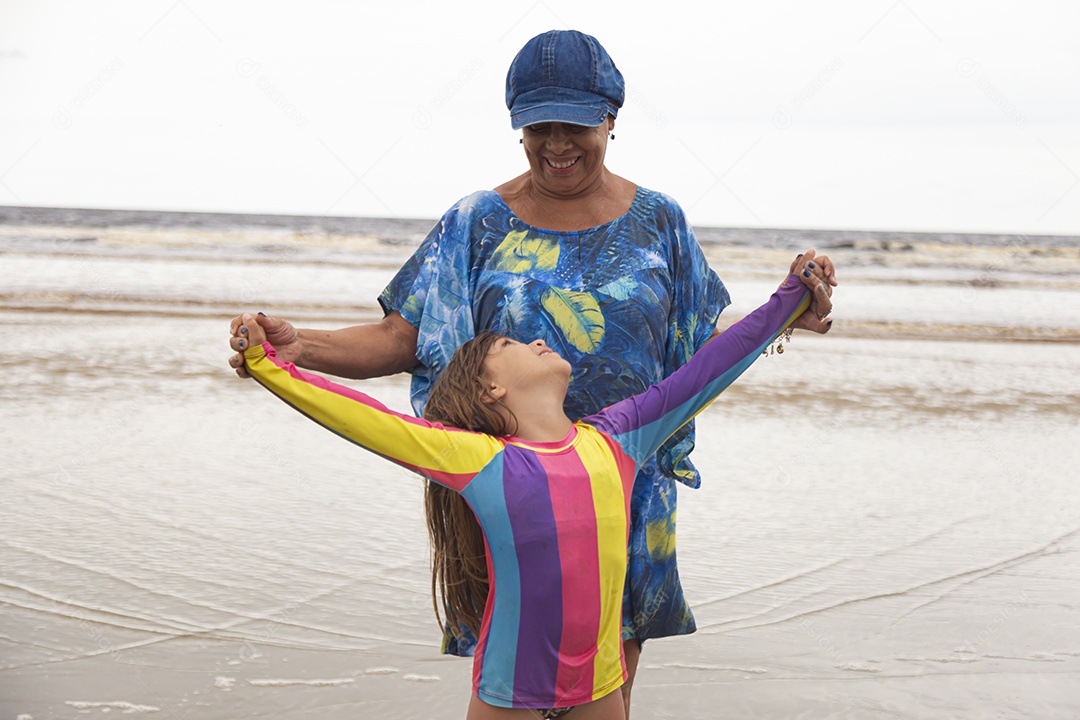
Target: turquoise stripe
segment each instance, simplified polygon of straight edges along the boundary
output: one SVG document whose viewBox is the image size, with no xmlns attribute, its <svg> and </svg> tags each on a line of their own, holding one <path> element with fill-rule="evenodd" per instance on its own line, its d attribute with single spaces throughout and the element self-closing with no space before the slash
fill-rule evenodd
<svg viewBox="0 0 1080 720">
<path fill-rule="evenodd" d="M 707 385 L 698 393 L 654 422 L 613 437 L 624 447 L 633 449 L 628 453 L 639 464 L 655 452 L 660 445 L 678 429 L 720 394 L 744 372 L 756 359 L 758 351 L 742 360 Z"/>
<path fill-rule="evenodd" d="M 520 593 L 520 571 L 513 542 L 514 537 L 506 504 L 503 480 L 504 452 L 483 469 L 463 491 L 462 495 L 474 510 L 487 537 L 494 567 L 493 575 L 498 581 L 495 590 L 496 607 L 491 616 L 500 620 L 491 624 L 484 646 L 479 685 L 476 690 L 479 697 L 490 704 L 502 707 L 510 707 L 514 692 L 514 674 L 517 655 L 521 600 Z"/>
<path fill-rule="evenodd" d="M 751 365 L 756 361 L 769 345 L 803 310 L 808 301 L 804 299 L 784 325 L 753 351 L 749 353 L 722 374 L 710 382 L 699 392 L 655 421 L 629 431 L 612 436 L 622 445 L 636 462 L 641 463 L 654 453 L 676 430 L 695 416 L 717 397 Z"/>
</svg>

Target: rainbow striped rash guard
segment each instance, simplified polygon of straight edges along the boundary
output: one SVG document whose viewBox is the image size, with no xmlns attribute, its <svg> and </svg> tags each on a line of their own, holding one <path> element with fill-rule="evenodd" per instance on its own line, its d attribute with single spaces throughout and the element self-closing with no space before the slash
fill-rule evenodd
<svg viewBox="0 0 1080 720">
<path fill-rule="evenodd" d="M 595 701 L 621 686 L 626 678 L 621 636 L 621 608 L 627 561 L 629 502 L 636 469 L 673 433 L 692 418 L 734 381 L 808 305 L 808 294 L 800 280 L 792 274 L 769 301 L 700 349 L 689 362 L 660 383 L 575 423 L 566 437 L 554 442 L 533 442 L 454 429 L 393 411 L 363 393 L 298 370 L 294 365 L 280 361 L 268 343 L 245 352 L 249 373 L 267 389 L 322 426 L 391 461 L 462 494 L 475 513 L 485 536 L 490 587 L 474 660 L 472 689 L 478 698 L 496 707 L 563 708 Z"/>
</svg>

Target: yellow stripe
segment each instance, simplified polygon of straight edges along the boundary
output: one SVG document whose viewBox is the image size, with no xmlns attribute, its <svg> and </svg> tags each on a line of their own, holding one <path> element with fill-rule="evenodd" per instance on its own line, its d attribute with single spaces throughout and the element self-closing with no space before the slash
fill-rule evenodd
<svg viewBox="0 0 1080 720">
<path fill-rule="evenodd" d="M 462 475 L 478 473 L 503 447 L 494 437 L 478 433 L 451 431 L 429 427 L 416 423 L 383 407 L 373 407 L 357 398 L 344 396 L 331 389 L 320 387 L 293 376 L 264 357 L 254 362 L 249 359 L 249 369 L 265 387 L 323 426 L 370 450 L 402 464 L 439 473 Z M 325 381 L 331 387 L 363 395 L 358 391 Z M 368 403 L 379 403 L 365 395 Z"/>
<path fill-rule="evenodd" d="M 577 442 L 577 438 L 575 434 L 575 438 L 563 445 L 556 447 L 541 447 L 527 441 L 513 440 L 506 440 L 506 444 L 516 446 L 540 454 L 548 454 L 561 453 L 573 446 Z"/>
<path fill-rule="evenodd" d="M 597 519 L 597 538 L 599 553 L 601 611 L 597 641 L 598 652 L 594 660 L 593 700 L 598 699 L 598 691 L 610 691 L 611 686 L 622 681 L 621 645 L 622 613 L 622 601 L 627 561 L 627 528 L 626 499 L 610 448 L 595 428 L 579 426 L 578 454 L 590 477 L 594 507 Z"/>
</svg>

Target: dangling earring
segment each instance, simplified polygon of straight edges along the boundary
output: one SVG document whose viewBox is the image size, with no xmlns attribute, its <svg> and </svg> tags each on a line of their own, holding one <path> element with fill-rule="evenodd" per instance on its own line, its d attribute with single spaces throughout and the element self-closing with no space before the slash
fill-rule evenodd
<svg viewBox="0 0 1080 720">
<path fill-rule="evenodd" d="M 523 144 L 523 138 L 519 138 L 519 144 Z"/>
<path fill-rule="evenodd" d="M 615 135 L 612 131 L 612 133 L 610 133 L 610 139 L 613 140 L 615 139 Z"/>
</svg>

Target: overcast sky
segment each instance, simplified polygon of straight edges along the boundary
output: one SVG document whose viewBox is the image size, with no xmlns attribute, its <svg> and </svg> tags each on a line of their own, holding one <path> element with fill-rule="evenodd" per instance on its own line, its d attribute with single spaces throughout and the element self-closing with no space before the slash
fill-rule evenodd
<svg viewBox="0 0 1080 720">
<path fill-rule="evenodd" d="M 1080 4 L 1072 0 L 1017 2 L 898 0 L 713 2 L 422 2 L 134 0 L 96 1 L 0 0 L 0 204 L 436 218 L 463 194 L 495 186 L 527 168 L 504 104 L 504 73 L 524 41 L 546 29 L 578 29 L 598 37 L 627 79 L 627 96 L 607 164 L 616 173 L 677 198 L 696 225 L 1080 234 Z"/>
</svg>

